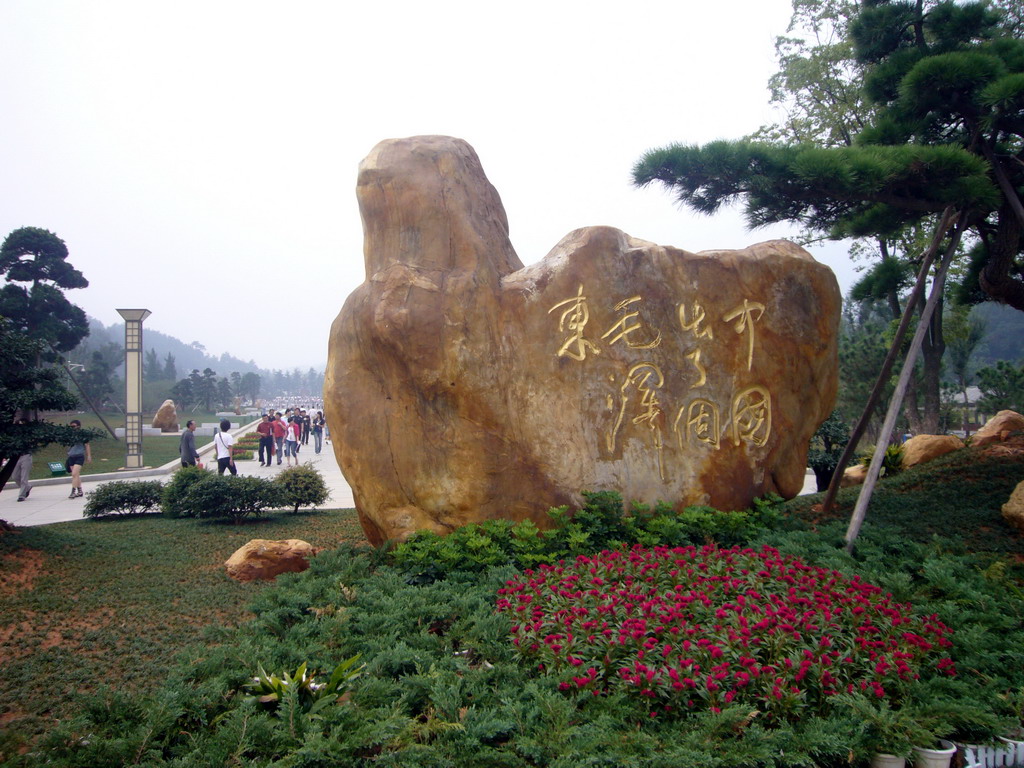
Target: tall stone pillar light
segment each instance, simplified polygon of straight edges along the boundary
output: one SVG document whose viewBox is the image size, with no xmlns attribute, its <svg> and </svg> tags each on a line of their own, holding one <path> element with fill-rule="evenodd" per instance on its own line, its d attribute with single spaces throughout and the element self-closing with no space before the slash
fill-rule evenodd
<svg viewBox="0 0 1024 768">
<path fill-rule="evenodd" d="M 125 371 L 126 393 L 126 421 L 125 430 L 126 452 L 125 470 L 143 467 L 142 440 L 143 331 L 142 327 L 143 321 L 152 313 L 146 309 L 117 309 L 118 313 L 125 319 Z"/>
</svg>

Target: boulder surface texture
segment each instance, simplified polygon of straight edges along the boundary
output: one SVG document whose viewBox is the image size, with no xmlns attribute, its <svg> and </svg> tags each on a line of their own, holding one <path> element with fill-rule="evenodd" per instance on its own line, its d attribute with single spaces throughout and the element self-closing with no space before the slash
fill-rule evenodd
<svg viewBox="0 0 1024 768">
<path fill-rule="evenodd" d="M 269 580 L 282 573 L 305 571 L 309 566 L 309 558 L 315 554 L 313 547 L 307 542 L 295 539 L 279 540 L 267 540 L 258 539 L 250 541 L 234 552 L 225 563 L 227 574 L 238 581 Z"/>
<path fill-rule="evenodd" d="M 809 439 L 833 407 L 837 385 L 837 333 L 841 298 L 833 272 L 790 241 L 771 241 L 740 250 L 689 252 L 640 240 L 607 226 L 572 231 L 540 262 L 524 268 L 511 244 L 505 210 L 469 144 L 446 136 L 382 141 L 360 165 L 357 193 L 363 223 L 366 281 L 349 296 L 331 329 L 324 399 L 335 453 L 352 491 L 364 531 L 374 544 L 424 529 L 442 532 L 491 518 L 529 519 L 546 528 L 548 507 L 580 503 L 582 490 L 616 490 L 627 500 L 740 509 L 770 491 L 792 498 L 802 489 Z"/>
<path fill-rule="evenodd" d="M 179 431 L 179 423 L 174 402 L 170 399 L 166 399 L 155 414 L 151 427 L 158 428 L 163 432 L 175 432 Z"/>
<path fill-rule="evenodd" d="M 978 447 L 1004 441 L 1012 434 L 1016 432 L 1024 431 L 1024 416 L 1012 410 L 1003 410 L 990 418 L 982 428 L 977 431 L 972 439 L 972 446 Z"/>
<path fill-rule="evenodd" d="M 934 435 L 922 434 L 910 438 L 903 444 L 902 467 L 906 469 L 935 459 L 950 452 L 964 448 L 964 444 L 961 439 L 953 435 Z"/>
<path fill-rule="evenodd" d="M 1024 480 L 1017 485 L 1010 498 L 1001 508 L 1002 515 L 1009 525 L 1016 529 L 1020 533 L 1024 534 Z"/>
</svg>

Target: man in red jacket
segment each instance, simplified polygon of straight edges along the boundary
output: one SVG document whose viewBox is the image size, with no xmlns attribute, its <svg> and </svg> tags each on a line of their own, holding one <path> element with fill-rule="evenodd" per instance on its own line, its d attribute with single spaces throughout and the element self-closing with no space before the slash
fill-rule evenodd
<svg viewBox="0 0 1024 768">
<path fill-rule="evenodd" d="M 265 414 L 256 428 L 256 432 L 260 435 L 259 448 L 259 452 L 260 466 L 270 466 L 272 457 L 274 444 L 273 431 L 269 415 Z"/>
</svg>

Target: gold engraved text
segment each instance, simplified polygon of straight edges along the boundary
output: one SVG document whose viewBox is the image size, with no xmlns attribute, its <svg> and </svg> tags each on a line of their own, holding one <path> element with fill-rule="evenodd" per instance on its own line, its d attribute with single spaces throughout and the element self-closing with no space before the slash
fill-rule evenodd
<svg viewBox="0 0 1024 768">
<path fill-rule="evenodd" d="M 687 320 L 687 310 L 684 303 L 680 303 L 678 309 L 679 320 L 682 330 L 692 332 L 697 339 L 704 338 L 713 339 L 713 329 L 709 326 L 701 328 L 706 319 L 706 313 L 702 306 L 699 302 L 694 302 L 692 310 L 692 319 L 689 323 Z"/>
<path fill-rule="evenodd" d="M 734 444 L 738 446 L 742 440 L 760 447 L 765 445 L 770 437 L 772 428 L 771 397 L 766 388 L 759 386 L 751 386 L 737 393 L 732 402 L 732 434 Z"/>
<path fill-rule="evenodd" d="M 641 296 L 635 296 L 624 300 L 615 305 L 616 312 L 622 313 L 618 321 L 607 331 L 601 336 L 602 340 L 612 337 L 608 342 L 609 346 L 623 339 L 628 347 L 635 349 L 650 349 L 658 346 L 661 342 L 661 331 L 656 331 L 653 340 L 644 342 L 630 338 L 630 335 L 644 328 L 644 324 L 636 319 L 639 315 L 638 311 L 627 312 L 631 305 L 642 300 Z"/>
<path fill-rule="evenodd" d="M 581 283 L 576 296 L 557 303 L 548 310 L 548 314 L 560 308 L 565 307 L 559 318 L 559 331 L 569 334 L 557 352 L 557 356 L 568 356 L 578 361 L 585 360 L 588 348 L 592 350 L 595 355 L 600 354 L 600 350 L 591 342 L 584 338 L 583 334 L 589 318 L 589 311 L 586 297 Z"/>
<path fill-rule="evenodd" d="M 764 305 L 744 299 L 743 304 L 722 317 L 727 322 L 739 319 L 734 329 L 739 335 L 749 330 L 748 343 L 748 356 L 747 367 L 749 372 L 752 365 L 752 358 L 755 340 L 754 323 L 761 318 L 765 309 Z M 757 316 L 753 317 L 756 311 Z"/>
</svg>

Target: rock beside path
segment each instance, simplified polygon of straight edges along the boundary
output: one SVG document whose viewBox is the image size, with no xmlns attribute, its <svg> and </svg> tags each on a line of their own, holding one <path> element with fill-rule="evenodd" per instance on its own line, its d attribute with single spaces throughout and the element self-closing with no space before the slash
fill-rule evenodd
<svg viewBox="0 0 1024 768">
<path fill-rule="evenodd" d="M 268 540 L 256 539 L 249 542 L 234 552 L 225 564 L 228 575 L 238 581 L 269 580 L 282 573 L 305 571 L 309 566 L 309 559 L 315 555 L 315 549 L 308 543 L 298 539 L 276 540 Z"/>
</svg>

